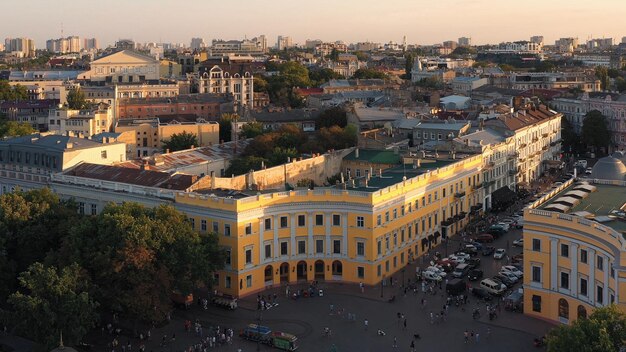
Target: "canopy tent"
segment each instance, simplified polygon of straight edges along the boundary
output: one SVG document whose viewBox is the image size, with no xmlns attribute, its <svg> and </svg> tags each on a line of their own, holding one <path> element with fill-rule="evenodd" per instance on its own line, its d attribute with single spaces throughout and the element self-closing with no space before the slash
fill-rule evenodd
<svg viewBox="0 0 626 352">
<path fill-rule="evenodd" d="M 553 203 L 566 205 L 570 207 L 572 207 L 580 203 L 580 200 L 576 198 L 572 197 L 564 196 L 555 200 Z"/>
<path fill-rule="evenodd" d="M 554 203 L 549 205 L 544 208 L 545 210 L 558 212 L 563 213 L 564 213 L 571 208 L 570 207 L 562 204 L 556 204 Z"/>
<path fill-rule="evenodd" d="M 573 197 L 579 199 L 583 199 L 587 197 L 588 193 L 580 190 L 573 190 L 566 193 L 565 196 L 569 197 Z"/>
</svg>

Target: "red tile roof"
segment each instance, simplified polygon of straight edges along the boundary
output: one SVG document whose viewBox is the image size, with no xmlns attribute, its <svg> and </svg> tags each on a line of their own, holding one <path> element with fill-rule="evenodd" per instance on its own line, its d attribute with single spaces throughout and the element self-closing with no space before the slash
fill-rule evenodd
<svg viewBox="0 0 626 352">
<path fill-rule="evenodd" d="M 142 186 L 168 189 L 175 190 L 186 190 L 197 181 L 198 177 L 193 175 L 179 174 L 170 175 L 169 173 L 149 170 L 142 170 L 138 168 L 134 168 L 93 164 L 87 163 L 82 163 L 71 169 L 66 172 L 67 175 L 116 182 L 124 183 Z"/>
</svg>

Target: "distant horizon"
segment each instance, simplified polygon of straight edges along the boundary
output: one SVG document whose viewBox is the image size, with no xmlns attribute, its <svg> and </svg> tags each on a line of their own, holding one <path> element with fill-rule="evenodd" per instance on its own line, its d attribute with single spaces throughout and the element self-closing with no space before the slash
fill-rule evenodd
<svg viewBox="0 0 626 352">
<path fill-rule="evenodd" d="M 182 43 L 188 46 L 192 37 L 201 37 L 209 45 L 213 39 L 234 40 L 266 35 L 269 47 L 274 47 L 278 35 L 290 36 L 294 44 L 304 45 L 306 40 L 320 39 L 326 42 L 343 41 L 347 43 L 370 42 L 385 44 L 391 41 L 401 44 L 406 34 L 408 45 L 432 45 L 464 37 L 472 37 L 472 45 L 497 44 L 503 42 L 529 40 L 531 36 L 544 36 L 544 44 L 550 45 L 562 37 L 576 37 L 583 43 L 592 38 L 612 38 L 617 45 L 626 34 L 622 18 L 626 11 L 626 0 L 598 0 L 591 4 L 578 0 L 527 0 L 522 8 L 509 0 L 441 0 L 436 3 L 414 0 L 388 0 L 384 2 L 371 0 L 342 0 L 339 4 L 332 0 L 319 0 L 314 5 L 286 0 L 234 0 L 228 3 L 203 0 L 187 0 L 182 7 L 181 2 L 173 0 L 107 0 L 103 1 L 85 0 L 79 2 L 68 0 L 32 0 L 10 4 L 11 15 L 0 22 L 0 39 L 22 37 L 34 39 L 36 48 L 45 48 L 46 40 L 76 35 L 82 38 L 97 38 L 102 49 L 121 39 L 131 39 L 137 43 Z"/>
</svg>

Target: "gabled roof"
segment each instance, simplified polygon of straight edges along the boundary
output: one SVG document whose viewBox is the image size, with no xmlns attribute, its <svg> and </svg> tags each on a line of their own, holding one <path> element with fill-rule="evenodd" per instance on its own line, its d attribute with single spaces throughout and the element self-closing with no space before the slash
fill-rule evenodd
<svg viewBox="0 0 626 352">
<path fill-rule="evenodd" d="M 104 64 L 113 62 L 126 63 L 137 63 L 144 62 L 150 64 L 157 64 L 160 62 L 156 58 L 131 50 L 121 50 L 104 56 L 97 59 L 92 62 L 91 65 L 98 64 Z"/>
</svg>

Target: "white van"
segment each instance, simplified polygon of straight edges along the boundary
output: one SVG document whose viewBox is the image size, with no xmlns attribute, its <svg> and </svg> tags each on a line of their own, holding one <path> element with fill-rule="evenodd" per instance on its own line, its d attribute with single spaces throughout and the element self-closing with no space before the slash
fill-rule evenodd
<svg viewBox="0 0 626 352">
<path fill-rule="evenodd" d="M 493 280 L 489 279 L 483 279 L 480 283 L 480 287 L 484 289 L 490 293 L 494 295 L 499 295 L 503 294 L 506 289 L 506 287 L 504 284 L 498 283 Z"/>
</svg>

